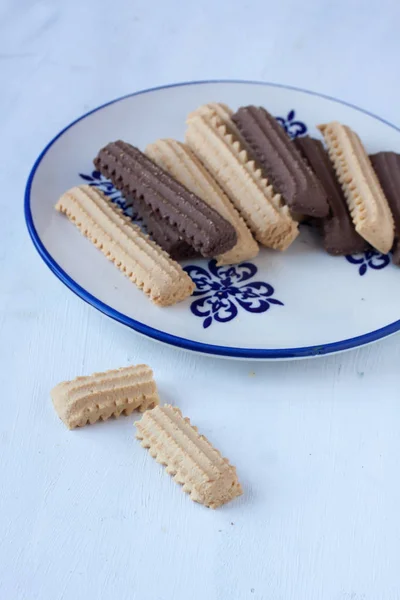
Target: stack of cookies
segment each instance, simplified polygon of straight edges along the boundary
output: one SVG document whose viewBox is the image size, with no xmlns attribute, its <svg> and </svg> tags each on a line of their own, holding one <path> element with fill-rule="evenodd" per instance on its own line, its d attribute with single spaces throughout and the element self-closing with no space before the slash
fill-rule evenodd
<svg viewBox="0 0 400 600">
<path fill-rule="evenodd" d="M 355 254 L 371 246 L 383 254 L 393 250 L 395 263 L 400 265 L 400 156 L 392 152 L 381 152 L 369 157 L 356 133 L 346 126 L 336 122 L 318 126 L 325 140 L 327 151 L 321 141 L 308 137 L 291 141 L 276 119 L 263 108 L 252 106 L 241 107 L 236 113 L 222 103 L 209 103 L 188 114 L 185 143 L 170 139 L 159 140 L 148 145 L 144 152 L 123 141 L 112 142 L 100 150 L 94 161 L 95 166 L 130 201 L 146 225 L 150 238 L 145 235 L 98 191 L 87 186 L 72 189 L 62 196 L 55 208 L 67 214 L 92 241 L 158 305 L 170 305 L 187 297 L 194 291 L 192 282 L 176 261 L 197 257 L 215 257 L 220 265 L 238 263 L 255 258 L 260 246 L 285 251 L 299 234 L 299 222 L 306 220 L 320 230 L 325 250 L 332 255 Z"/>
</svg>

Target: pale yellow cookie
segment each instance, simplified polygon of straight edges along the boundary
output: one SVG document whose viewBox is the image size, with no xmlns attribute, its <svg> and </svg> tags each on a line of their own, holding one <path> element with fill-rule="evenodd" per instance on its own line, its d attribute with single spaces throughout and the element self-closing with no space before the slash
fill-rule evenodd
<svg viewBox="0 0 400 600">
<path fill-rule="evenodd" d="M 82 377 L 78 377 L 71 381 L 62 382 L 52 389 L 51 395 L 56 412 L 65 425 L 70 429 L 88 424 L 92 424 L 101 419 L 105 421 L 112 416 L 119 417 L 121 413 L 130 414 L 135 410 L 144 411 L 158 405 L 159 401 L 157 389 L 152 370 L 146 365 L 137 365 Z"/>
<path fill-rule="evenodd" d="M 390 208 L 367 154 L 357 134 L 348 127 L 337 122 L 333 122 L 317 126 L 325 138 L 330 158 L 339 181 L 343 189 L 356 231 L 375 248 L 385 254 L 389 252 L 393 245 L 394 237 L 394 222 Z"/>
<path fill-rule="evenodd" d="M 195 153 L 227 195 L 232 201 L 259 242 L 268 247 L 284 251 L 294 240 L 298 234 L 298 224 L 291 216 L 280 195 L 275 193 L 272 187 L 264 177 L 261 170 L 248 156 L 240 141 L 230 130 L 217 113 L 210 110 L 198 115 L 192 114 L 188 120 L 185 141 Z"/>
<path fill-rule="evenodd" d="M 57 203 L 55 208 L 66 215 L 79 229 L 90 240 L 130 279 L 151 298 L 154 303 L 163 306 L 171 305 L 183 300 L 191 295 L 194 290 L 194 283 L 180 265 L 169 257 L 156 243 L 152 241 L 102 193 L 91 186 L 84 185 L 79 187 L 75 187 L 63 194 Z"/>
<path fill-rule="evenodd" d="M 211 102 L 200 106 L 188 115 L 186 120 L 187 124 L 191 120 L 199 116 L 208 116 L 217 115 L 220 121 L 227 127 L 227 131 L 235 136 L 235 138 L 243 142 L 240 132 L 236 125 L 232 120 L 234 112 L 229 106 L 223 103 Z"/>
<path fill-rule="evenodd" d="M 172 139 L 161 139 L 148 145 L 145 152 L 151 159 L 191 191 L 207 203 L 229 222 L 235 228 L 237 235 L 237 243 L 231 250 L 217 257 L 219 265 L 224 265 L 238 263 L 254 258 L 258 253 L 259 249 L 258 245 L 244 221 L 226 195 L 190 149 L 184 144 Z"/>
<path fill-rule="evenodd" d="M 183 485 L 183 490 L 190 494 L 191 499 L 211 508 L 217 508 L 242 494 L 242 489 L 237 477 L 236 470 L 210 443 L 204 436 L 199 434 L 196 427 L 192 426 L 188 418 L 183 418 L 180 409 L 166 405 L 146 412 L 140 421 L 136 422 L 137 432 L 137 437 L 141 442 L 143 447 L 148 448 L 151 455 L 158 462 L 166 466 L 166 471 L 173 476 L 175 481 Z"/>
<path fill-rule="evenodd" d="M 222 121 L 230 120 L 234 112 L 227 104 L 219 102 L 209 102 L 198 107 L 187 116 L 187 121 L 200 115 L 204 115 L 217 114 Z"/>
</svg>

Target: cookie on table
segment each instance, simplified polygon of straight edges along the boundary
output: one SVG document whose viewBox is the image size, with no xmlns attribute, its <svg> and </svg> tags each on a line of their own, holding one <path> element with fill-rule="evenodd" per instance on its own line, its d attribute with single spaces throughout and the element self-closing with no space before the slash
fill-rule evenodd
<svg viewBox="0 0 400 600">
<path fill-rule="evenodd" d="M 55 410 L 60 418 L 69 429 L 83 426 L 101 420 L 105 421 L 112 416 L 118 417 L 123 413 L 128 416 L 135 410 L 144 411 L 153 408 L 160 403 L 156 385 L 151 368 L 146 365 L 138 365 L 99 373 L 95 373 L 89 376 L 78 377 L 71 381 L 61 382 L 51 390 L 51 395 Z"/>
<path fill-rule="evenodd" d="M 183 417 L 181 412 L 178 408 L 168 405 L 156 407 L 144 414 L 141 420 L 135 423 L 137 430 L 137 437 L 155 460 L 166 466 L 167 473 L 173 476 L 175 481 L 183 485 L 183 491 L 189 493 L 192 500 L 211 508 L 216 508 L 228 502 L 242 494 L 242 489 L 237 477 L 236 470 L 221 453 L 212 446 L 205 436 L 199 434 L 197 428 L 192 426 L 189 419 Z"/>
</svg>

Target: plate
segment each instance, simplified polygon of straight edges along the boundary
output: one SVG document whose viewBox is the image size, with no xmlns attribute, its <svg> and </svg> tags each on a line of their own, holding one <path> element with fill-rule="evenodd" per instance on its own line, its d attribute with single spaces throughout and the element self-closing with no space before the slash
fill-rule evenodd
<svg viewBox="0 0 400 600">
<path fill-rule="evenodd" d="M 147 336 L 170 345 L 206 354 L 226 357 L 269 360 L 311 357 L 346 350 L 370 343 L 398 331 L 400 327 L 400 271 L 391 264 L 391 256 L 372 251 L 347 257 L 331 257 L 322 251 L 320 241 L 309 227 L 302 226 L 301 235 L 285 254 L 263 249 L 255 260 L 233 267 L 217 267 L 214 261 L 200 260 L 186 262 L 185 266 L 197 285 L 195 295 L 178 305 L 167 308 L 156 307 L 62 216 L 54 211 L 54 204 L 63 192 L 74 185 L 85 183 L 99 187 L 127 211 L 122 196 L 93 168 L 92 160 L 102 146 L 115 139 L 123 139 L 143 149 L 147 143 L 161 137 L 184 138 L 185 115 L 201 104 L 212 101 L 225 102 L 233 108 L 248 104 L 263 105 L 276 116 L 292 138 L 304 134 L 317 135 L 316 124 L 338 119 L 349 125 L 359 133 L 368 151 L 393 150 L 400 152 L 400 130 L 384 120 L 350 104 L 310 91 L 270 83 L 235 81 L 208 81 L 176 84 L 138 92 L 110 102 L 82 116 L 59 133 L 40 154 L 30 173 L 25 192 L 25 213 L 28 229 L 36 249 L 55 275 L 81 298 L 110 317 Z"/>
</svg>

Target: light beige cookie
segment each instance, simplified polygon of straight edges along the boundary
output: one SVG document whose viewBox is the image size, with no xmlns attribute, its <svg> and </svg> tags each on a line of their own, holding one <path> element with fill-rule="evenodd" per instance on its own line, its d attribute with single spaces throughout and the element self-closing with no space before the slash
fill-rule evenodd
<svg viewBox="0 0 400 600">
<path fill-rule="evenodd" d="M 222 190 L 190 149 L 184 144 L 172 139 L 161 139 L 148 145 L 145 152 L 155 163 L 168 172 L 188 189 L 207 203 L 233 225 L 237 233 L 237 243 L 231 250 L 217 257 L 219 265 L 224 265 L 238 263 L 254 258 L 259 253 L 259 248 L 250 231 L 236 209 Z"/>
<path fill-rule="evenodd" d="M 348 127 L 337 122 L 333 122 L 317 126 L 325 138 L 330 157 L 341 185 L 343 189 L 356 231 L 375 248 L 385 254 L 389 252 L 393 245 L 394 237 L 394 221 L 386 198 L 371 164 L 368 156 L 357 134 Z"/>
<path fill-rule="evenodd" d="M 200 115 L 204 115 L 217 114 L 220 118 L 224 122 L 231 119 L 234 112 L 227 104 L 219 102 L 210 102 L 205 104 L 201 105 L 187 115 L 187 121 Z"/>
<path fill-rule="evenodd" d="M 154 303 L 163 306 L 171 305 L 183 300 L 192 294 L 195 286 L 191 279 L 178 263 L 173 260 L 155 243 L 140 231 L 122 211 L 97 189 L 87 185 L 83 185 L 71 189 L 62 195 L 55 208 L 66 215 L 79 229 L 90 240 L 132 281 L 149 296 Z"/>
<path fill-rule="evenodd" d="M 140 421 L 136 422 L 137 432 L 137 437 L 141 442 L 143 447 L 148 448 L 151 455 L 158 462 L 166 466 L 166 471 L 173 476 L 175 481 L 183 485 L 183 490 L 190 494 L 191 499 L 211 508 L 217 508 L 242 494 L 242 489 L 237 477 L 236 470 L 210 443 L 204 436 L 199 434 L 197 428 L 192 426 L 189 419 L 182 417 L 182 412 L 178 408 L 166 405 L 146 412 Z"/>
<path fill-rule="evenodd" d="M 281 196 L 275 193 L 253 160 L 249 159 L 247 152 L 238 140 L 228 129 L 216 112 L 207 111 L 203 114 L 193 115 L 187 120 L 186 142 L 195 153 L 234 204 L 257 240 L 262 244 L 268 247 L 284 251 L 294 240 L 298 234 L 298 223 L 292 218 L 288 209 L 283 203 Z"/>
<path fill-rule="evenodd" d="M 187 123 L 191 120 L 199 116 L 208 116 L 217 115 L 220 121 L 227 127 L 227 131 L 235 136 L 235 138 L 243 142 L 240 132 L 236 125 L 232 120 L 234 112 L 228 105 L 224 103 L 211 102 L 200 106 L 189 114 L 186 119 Z"/>
<path fill-rule="evenodd" d="M 124 413 L 129 416 L 134 410 L 144 411 L 158 405 L 159 399 L 156 385 L 151 368 L 146 365 L 138 365 L 76 378 L 71 381 L 62 382 L 52 389 L 51 395 L 56 412 L 65 425 L 70 429 L 88 424 L 92 424 L 101 419 L 105 421 L 113 415 L 117 417 Z"/>
</svg>

